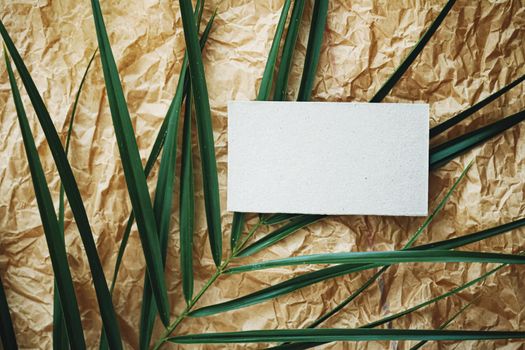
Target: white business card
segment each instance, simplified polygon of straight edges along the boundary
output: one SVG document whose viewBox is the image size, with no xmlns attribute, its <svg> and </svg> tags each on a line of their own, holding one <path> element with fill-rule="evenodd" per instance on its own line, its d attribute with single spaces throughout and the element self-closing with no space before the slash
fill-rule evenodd
<svg viewBox="0 0 525 350">
<path fill-rule="evenodd" d="M 400 216 L 423 216 L 427 214 L 428 206 L 429 108 L 427 104 L 295 102 L 265 102 L 233 101 L 228 104 L 228 177 L 227 206 L 229 211 L 267 213 L 396 215 Z"/>
</svg>

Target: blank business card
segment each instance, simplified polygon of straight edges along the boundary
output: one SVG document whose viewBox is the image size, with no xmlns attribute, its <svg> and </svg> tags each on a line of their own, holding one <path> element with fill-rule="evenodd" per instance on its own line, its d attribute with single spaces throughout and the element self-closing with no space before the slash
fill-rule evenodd
<svg viewBox="0 0 525 350">
<path fill-rule="evenodd" d="M 332 214 L 349 214 L 423 216 L 427 214 L 428 202 L 429 108 L 427 104 L 293 102 L 263 102 L 233 101 L 228 104 L 228 177 L 227 206 L 229 211 L 265 213 Z"/>
</svg>

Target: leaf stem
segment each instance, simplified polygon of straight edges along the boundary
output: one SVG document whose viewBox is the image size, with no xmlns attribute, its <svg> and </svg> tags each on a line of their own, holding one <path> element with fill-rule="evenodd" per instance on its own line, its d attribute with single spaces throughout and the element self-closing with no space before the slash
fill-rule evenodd
<svg viewBox="0 0 525 350">
<path fill-rule="evenodd" d="M 173 323 L 168 326 L 163 334 L 155 343 L 153 349 L 155 350 L 159 349 L 162 345 L 181 322 L 186 318 L 193 307 L 200 299 L 213 283 L 221 276 L 228 266 L 232 259 L 234 259 L 248 241 L 255 233 L 260 226 L 265 223 L 260 219 L 248 233 L 245 238 L 239 241 L 232 251 L 229 257 L 223 261 L 212 276 L 208 280 L 197 294 L 190 301 L 181 314 L 177 317 Z"/>
</svg>

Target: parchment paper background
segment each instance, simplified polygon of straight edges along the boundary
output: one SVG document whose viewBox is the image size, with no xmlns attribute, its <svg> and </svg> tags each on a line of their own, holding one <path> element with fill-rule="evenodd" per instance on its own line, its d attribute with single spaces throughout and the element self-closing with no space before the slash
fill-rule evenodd
<svg viewBox="0 0 525 350">
<path fill-rule="evenodd" d="M 525 73 L 525 1 L 516 0 L 459 0 L 428 45 L 385 102 L 430 102 L 432 126 L 448 118 Z M 0 64 L 0 270 L 21 348 L 51 349 L 53 275 L 4 65 Z M 325 38 L 312 100 L 323 101 L 367 101 L 394 70 L 440 10 L 445 1 L 332 0 L 330 4 Z M 185 47 L 177 1 L 142 0 L 138 1 L 102 1 L 102 7 L 142 155 L 144 162 L 173 95 Z M 1 16 L 31 72 L 59 131 L 65 139 L 68 117 L 81 76 L 97 45 L 89 1 L 1 0 Z M 420 243 L 458 236 L 512 221 L 525 216 L 525 124 L 521 124 L 430 174 L 430 206 L 432 210 L 470 159 L 476 159 L 473 167 L 446 207 L 420 239 Z M 251 100 L 255 97 L 283 0 L 208 0 L 206 5 L 205 20 L 218 5 L 218 15 L 204 54 L 205 68 L 212 108 L 223 209 L 225 205 L 227 161 L 226 104 L 231 99 Z M 100 61 L 97 57 L 81 97 L 71 145 L 70 160 L 88 212 L 106 274 L 109 280 L 130 207 L 106 98 Z M 478 276 L 492 267 L 478 264 L 410 264 L 391 268 L 374 286 L 323 326 L 327 327 L 354 327 L 419 303 Z M 481 297 L 451 325 L 450 329 L 525 330 L 523 282 L 525 270 L 518 266 L 503 269 L 484 283 L 392 323 L 391 328 L 435 328 L 477 295 Z M 332 279 L 266 303 L 212 317 L 185 320 L 176 332 L 184 333 L 303 327 L 354 291 L 372 272 Z M 331 217 L 297 233 L 245 262 L 318 252 L 400 249 L 424 218 L 368 217 Z M 114 297 L 126 348 L 138 348 L 138 323 L 145 265 L 136 229 L 133 229 Z M 69 208 L 66 212 L 66 240 L 88 344 L 96 349 L 101 325 L 87 261 Z M 201 306 L 241 296 L 317 267 L 284 268 L 220 278 L 199 302 Z M 438 140 L 444 140 L 524 109 L 523 83 Z M 200 169 L 197 165 L 197 217 L 195 247 L 196 291 L 214 271 L 207 241 L 201 187 Z M 178 259 L 178 202 L 175 198 L 167 274 L 173 316 L 183 309 Z M 53 195 L 58 198 L 59 180 L 49 149 L 27 98 L 23 96 Z M 515 252 L 525 247 L 523 228 L 464 249 L 497 252 Z M 525 348 L 519 341 L 427 344 L 428 348 L 459 349 Z M 289 99 L 295 98 L 309 29 L 302 27 L 291 77 Z M 325 348 L 333 349 L 409 348 L 410 343 L 334 343 Z M 232 214 L 223 211 L 225 255 L 227 251 Z M 304 17 L 309 21 L 312 0 L 308 2 Z M 150 180 L 151 191 L 157 182 Z"/>
</svg>

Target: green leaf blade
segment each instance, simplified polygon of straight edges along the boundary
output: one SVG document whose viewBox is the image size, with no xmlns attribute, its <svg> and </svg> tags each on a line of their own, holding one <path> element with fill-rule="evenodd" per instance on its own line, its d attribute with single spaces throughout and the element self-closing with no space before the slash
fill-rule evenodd
<svg viewBox="0 0 525 350">
<path fill-rule="evenodd" d="M 385 83 L 372 98 L 369 102 L 381 102 L 393 88 L 415 60 L 426 45 L 437 30 L 457 0 L 448 0 L 444 7 L 415 46 L 408 55 Z"/>
<path fill-rule="evenodd" d="M 501 96 L 515 87 L 525 80 L 525 75 L 522 75 L 521 77 L 515 80 L 501 89 L 492 94 L 480 101 L 463 111 L 449 119 L 441 123 L 430 129 L 430 138 L 433 138 L 444 132 L 467 118 Z"/>
<path fill-rule="evenodd" d="M 272 245 L 285 238 L 291 234 L 306 226 L 315 222 L 327 216 L 324 215 L 302 215 L 285 226 L 284 226 L 267 235 L 245 248 L 240 251 L 236 256 L 243 257 L 248 256 L 256 253 L 267 247 Z"/>
<path fill-rule="evenodd" d="M 155 219 L 146 181 L 131 121 L 121 86 L 115 61 L 112 53 L 98 0 L 92 0 L 92 7 L 106 85 L 107 94 L 125 176 L 132 205 L 138 228 L 146 263 L 146 267 L 150 277 L 151 285 L 161 320 L 165 325 L 169 324 L 169 305 L 164 277 L 160 247 Z"/>
<path fill-rule="evenodd" d="M 290 71 L 292 65 L 294 49 L 297 41 L 300 26 L 305 4 L 305 0 L 296 0 L 293 7 L 290 21 L 283 48 L 275 86 L 274 97 L 274 101 L 281 101 L 285 100 L 287 91 Z"/>
<path fill-rule="evenodd" d="M 521 339 L 525 338 L 525 332 L 511 331 L 477 331 L 427 330 L 378 329 L 295 329 L 293 330 L 265 330 L 234 332 L 195 334 L 178 336 L 169 338 L 170 342 L 181 344 L 242 343 L 274 342 L 291 341 L 313 341 L 317 342 L 338 341 L 368 341 L 391 340 L 482 340 L 511 339 Z"/>
<path fill-rule="evenodd" d="M 278 23 L 276 29 L 265 67 L 262 78 L 257 98 L 258 101 L 265 101 L 269 99 L 273 79 L 273 75 L 278 54 L 279 50 L 280 43 L 284 32 L 289 9 L 291 5 L 291 0 L 285 0 Z"/>
<path fill-rule="evenodd" d="M 325 28 L 327 17 L 329 0 L 315 0 L 314 7 L 312 13 L 312 17 L 310 29 L 303 70 L 303 74 L 301 80 L 297 101 L 308 101 L 311 95 L 318 66 L 320 54 Z"/>
<path fill-rule="evenodd" d="M 222 246 L 221 215 L 217 167 L 215 154 L 213 130 L 211 118 L 211 113 L 203 65 L 201 52 L 198 39 L 197 27 L 193 15 L 192 5 L 190 0 L 180 0 L 179 2 L 184 31 L 185 40 L 188 54 L 195 109 L 196 110 L 197 130 L 203 177 L 203 183 L 206 215 L 208 226 L 208 231 L 212 254 L 216 266 L 220 265 L 222 258 Z"/>
<path fill-rule="evenodd" d="M 191 105 L 192 101 L 190 92 L 187 97 L 186 102 L 183 129 L 182 154 L 181 166 L 180 201 L 180 256 L 182 277 L 183 291 L 184 296 L 187 304 L 191 301 L 193 294 L 194 281 L 193 276 L 193 257 L 192 253 L 193 247 L 194 221 L 194 188 L 192 156 L 191 131 Z"/>
<path fill-rule="evenodd" d="M 274 267 L 292 266 L 310 264 L 373 264 L 388 265 L 404 263 L 443 263 L 456 262 L 479 263 L 492 263 L 525 264 L 525 257 L 517 255 L 494 253 L 470 252 L 442 250 L 424 251 L 416 251 L 400 250 L 398 251 L 372 252 L 358 252 L 317 254 L 279 259 L 234 267 L 229 269 L 227 273 L 238 273 L 266 269 Z"/>
<path fill-rule="evenodd" d="M 245 213 L 238 212 L 234 212 L 231 231 L 231 247 L 232 251 L 236 249 L 237 244 L 242 233 L 243 228 L 245 224 Z"/>
<path fill-rule="evenodd" d="M 270 226 L 279 224 L 296 218 L 301 216 L 305 214 L 274 214 L 272 215 L 268 215 L 263 218 L 263 223 Z"/>
<path fill-rule="evenodd" d="M 519 112 L 488 125 L 444 143 L 430 150 L 429 166 L 431 170 L 439 167 L 461 154 L 467 151 L 493 137 L 505 131 L 519 123 L 525 120 L 525 109 Z"/>
</svg>

